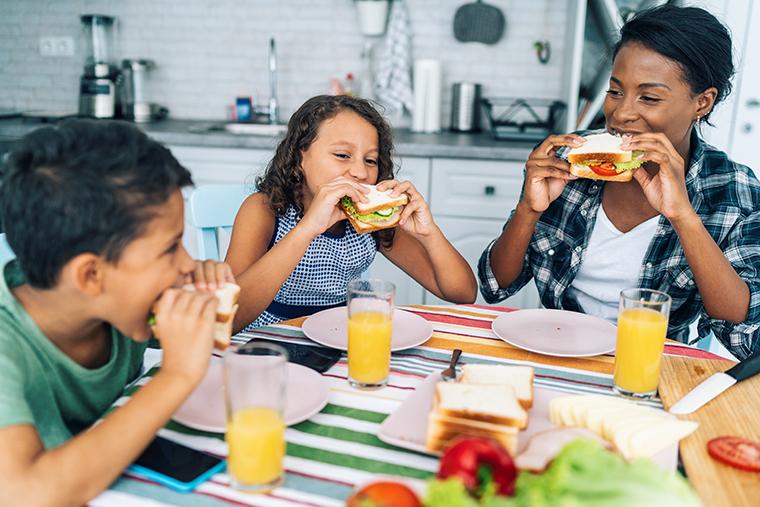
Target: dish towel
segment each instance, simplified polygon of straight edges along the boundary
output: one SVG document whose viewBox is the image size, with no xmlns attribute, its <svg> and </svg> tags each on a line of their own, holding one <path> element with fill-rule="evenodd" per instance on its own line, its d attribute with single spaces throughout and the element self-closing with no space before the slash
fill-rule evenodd
<svg viewBox="0 0 760 507">
<path fill-rule="evenodd" d="M 392 118 L 400 118 L 405 110 L 411 112 L 413 105 L 413 97 L 411 81 L 412 46 L 411 41 L 412 33 L 406 3 L 402 0 L 396 0 L 392 2 L 387 32 L 377 66 L 374 88 L 375 95 L 380 103 L 387 108 L 388 115 Z"/>
</svg>

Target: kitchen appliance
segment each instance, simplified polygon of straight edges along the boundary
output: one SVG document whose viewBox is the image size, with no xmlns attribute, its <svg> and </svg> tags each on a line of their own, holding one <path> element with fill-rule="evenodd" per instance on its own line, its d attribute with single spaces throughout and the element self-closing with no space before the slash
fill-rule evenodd
<svg viewBox="0 0 760 507">
<path fill-rule="evenodd" d="M 688 393 L 670 408 L 670 412 L 674 414 L 689 414 L 695 411 L 727 389 L 737 383 L 760 373 L 760 352 L 738 363 L 734 366 L 724 372 L 715 373 L 702 382 Z"/>
<path fill-rule="evenodd" d="M 122 61 L 121 75 L 118 81 L 120 93 L 121 114 L 123 118 L 135 121 L 137 123 L 145 123 L 165 117 L 169 110 L 159 105 L 149 102 L 147 97 L 148 73 L 157 66 L 152 60 L 138 59 L 126 59 Z"/>
<path fill-rule="evenodd" d="M 84 71 L 80 81 L 80 94 L 79 111 L 80 115 L 98 118 L 113 118 L 117 110 L 117 81 L 119 74 L 118 69 L 112 64 L 109 50 L 112 45 L 112 30 L 115 18 L 111 16 L 88 14 L 80 17 L 84 28 L 86 45 L 86 57 Z"/>
<path fill-rule="evenodd" d="M 452 98 L 450 130 L 460 132 L 476 132 L 480 130 L 480 112 L 481 94 L 482 86 L 476 83 L 461 82 L 452 84 Z"/>
</svg>

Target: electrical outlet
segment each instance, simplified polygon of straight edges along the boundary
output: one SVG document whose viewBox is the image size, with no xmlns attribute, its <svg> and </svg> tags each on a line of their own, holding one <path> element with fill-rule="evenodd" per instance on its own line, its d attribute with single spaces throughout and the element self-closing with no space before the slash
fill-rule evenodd
<svg viewBox="0 0 760 507">
<path fill-rule="evenodd" d="M 54 37 L 50 36 L 39 37 L 39 52 L 41 56 L 48 57 L 70 57 L 74 56 L 74 42 L 73 37 L 69 36 Z"/>
</svg>

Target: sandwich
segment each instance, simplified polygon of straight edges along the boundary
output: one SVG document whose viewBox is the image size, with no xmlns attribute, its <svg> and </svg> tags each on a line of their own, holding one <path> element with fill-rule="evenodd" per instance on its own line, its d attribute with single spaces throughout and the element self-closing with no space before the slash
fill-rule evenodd
<svg viewBox="0 0 760 507">
<path fill-rule="evenodd" d="M 225 350 L 229 345 L 231 341 L 232 327 L 235 314 L 238 308 L 238 300 L 240 291 L 240 287 L 236 284 L 227 282 L 223 287 L 216 290 L 214 294 L 219 301 L 216 313 L 216 319 L 213 330 L 214 342 L 214 347 L 219 350 Z M 192 292 L 197 290 L 193 284 L 186 284 L 181 289 Z M 149 324 L 152 326 L 156 324 L 155 314 L 149 318 Z"/>
<path fill-rule="evenodd" d="M 406 193 L 395 197 L 390 196 L 391 190 L 381 192 L 373 185 L 364 185 L 371 191 L 366 196 L 369 202 L 355 202 L 348 196 L 343 197 L 339 204 L 356 232 L 361 234 L 394 227 L 398 224 L 403 207 L 409 202 Z"/>
<path fill-rule="evenodd" d="M 572 149 L 566 153 L 567 160 L 571 165 L 571 174 L 579 177 L 600 180 L 624 182 L 632 180 L 633 172 L 645 162 L 638 157 L 643 153 L 621 150 L 622 137 L 606 133 L 585 136 L 586 142 L 581 146 Z"/>
</svg>

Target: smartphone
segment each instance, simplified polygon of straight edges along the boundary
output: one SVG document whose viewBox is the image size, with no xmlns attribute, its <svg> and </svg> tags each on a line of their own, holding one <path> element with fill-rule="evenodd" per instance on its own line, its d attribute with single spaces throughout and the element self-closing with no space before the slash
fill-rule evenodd
<svg viewBox="0 0 760 507">
<path fill-rule="evenodd" d="M 127 470 L 181 492 L 187 492 L 191 491 L 217 473 L 222 472 L 227 461 L 161 437 L 156 437 L 148 446 L 141 455 Z"/>
<path fill-rule="evenodd" d="M 323 373 L 330 369 L 340 358 L 342 353 L 341 350 L 324 347 L 298 344 L 287 342 L 255 338 L 246 343 L 271 343 L 283 347 L 288 352 L 289 362 L 299 364 L 310 368 L 320 373 Z"/>
</svg>

